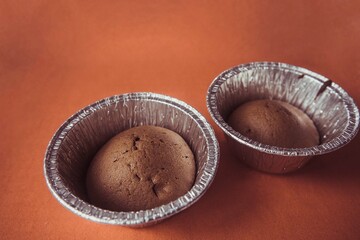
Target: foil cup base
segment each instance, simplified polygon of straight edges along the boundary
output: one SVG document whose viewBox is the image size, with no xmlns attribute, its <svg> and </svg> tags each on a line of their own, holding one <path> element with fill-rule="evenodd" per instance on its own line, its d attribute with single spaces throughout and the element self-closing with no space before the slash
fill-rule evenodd
<svg viewBox="0 0 360 240">
<path fill-rule="evenodd" d="M 263 153 L 257 151 L 253 151 L 253 149 L 247 146 L 238 144 L 235 140 L 227 136 L 226 135 L 226 139 L 229 145 L 232 152 L 236 157 L 238 159 L 250 167 L 257 170 L 268 173 L 280 174 L 289 173 L 297 170 L 304 166 L 313 156 L 302 156 L 292 157 L 290 162 L 289 157 L 285 156 L 279 156 L 271 154 Z"/>
</svg>

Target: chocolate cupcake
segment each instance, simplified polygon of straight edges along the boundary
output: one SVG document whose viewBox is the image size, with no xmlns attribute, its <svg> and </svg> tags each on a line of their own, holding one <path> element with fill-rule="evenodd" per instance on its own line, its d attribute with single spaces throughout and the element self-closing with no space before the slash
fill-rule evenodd
<svg viewBox="0 0 360 240">
<path fill-rule="evenodd" d="M 235 130 L 253 140 L 269 145 L 288 148 L 302 148 L 315 146 L 319 144 L 319 134 L 313 122 L 304 112 L 290 104 L 285 102 L 273 100 L 256 100 L 242 104 L 231 113 L 228 120 L 229 125 Z"/>
<path fill-rule="evenodd" d="M 161 127 L 151 126 L 141 126 L 132 128 L 120 133 L 108 141 L 98 152 L 92 161 L 88 170 L 87 177 L 87 191 L 90 201 L 95 205 L 104 209 L 116 211 L 133 211 L 150 209 L 172 201 L 183 195 L 190 190 L 194 182 L 196 169 L 194 156 L 190 148 L 182 137 L 178 134 L 170 130 Z"/>
</svg>

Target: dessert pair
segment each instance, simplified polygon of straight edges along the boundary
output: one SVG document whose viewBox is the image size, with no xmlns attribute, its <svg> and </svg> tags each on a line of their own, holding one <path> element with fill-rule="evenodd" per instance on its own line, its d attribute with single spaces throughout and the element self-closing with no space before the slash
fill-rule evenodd
<svg viewBox="0 0 360 240">
<path fill-rule="evenodd" d="M 98 152 L 90 164 L 87 175 L 87 190 L 90 201 L 95 205 L 102 208 L 115 211 L 133 211 L 149 209 L 168 203 L 183 195 L 190 190 L 194 182 L 196 174 L 196 167 L 194 155 L 185 140 L 178 134 L 165 128 L 153 126 L 139 126 L 127 130 L 120 133 L 107 142 Z M 228 123 L 234 130 L 255 141 L 269 145 L 288 148 L 299 148 L 315 146 L 319 144 L 319 134 L 312 120 L 301 110 L 285 102 L 273 100 L 255 100 L 240 105 L 228 116 Z"/>
</svg>

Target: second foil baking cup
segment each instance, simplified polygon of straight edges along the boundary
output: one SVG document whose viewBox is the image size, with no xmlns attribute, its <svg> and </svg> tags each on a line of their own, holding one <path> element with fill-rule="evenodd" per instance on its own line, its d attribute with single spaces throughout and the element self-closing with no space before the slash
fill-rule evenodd
<svg viewBox="0 0 360 240">
<path fill-rule="evenodd" d="M 44 161 L 44 171 L 47 184 L 51 192 L 59 202 L 72 212 L 85 218 L 96 222 L 135 227 L 144 227 L 158 222 L 176 214 L 190 206 L 194 203 L 206 192 L 213 180 L 218 166 L 219 154 L 219 146 L 213 130 L 204 117 L 192 107 L 181 101 L 167 96 L 151 93 L 131 93 L 111 97 L 101 100 L 82 109 L 72 116 L 60 127 L 51 140 L 47 149 Z M 88 202 L 85 184 L 86 173 L 90 162 L 99 148 L 112 137 L 122 131 L 140 125 L 154 125 L 170 129 L 181 135 L 190 146 L 196 159 L 197 172 L 194 185 L 185 195 L 167 204 L 151 209 L 129 212 L 116 212 L 99 208 Z"/>
<path fill-rule="evenodd" d="M 285 173 L 300 169 L 312 156 L 328 153 L 342 147 L 353 139 L 359 130 L 359 111 L 353 100 L 340 86 L 323 76 L 303 68 L 283 63 L 269 62 L 255 62 L 237 66 L 225 71 L 215 78 L 208 90 L 207 101 L 208 110 L 215 122 L 224 132 L 235 155 L 244 162 L 255 169 L 271 173 Z M 320 145 L 307 148 L 284 148 L 263 144 L 248 138 L 234 130 L 226 121 L 228 116 L 236 107 L 245 102 L 257 99 L 269 99 L 285 101 L 304 111 L 313 121 L 319 132 L 321 141 Z"/>
</svg>

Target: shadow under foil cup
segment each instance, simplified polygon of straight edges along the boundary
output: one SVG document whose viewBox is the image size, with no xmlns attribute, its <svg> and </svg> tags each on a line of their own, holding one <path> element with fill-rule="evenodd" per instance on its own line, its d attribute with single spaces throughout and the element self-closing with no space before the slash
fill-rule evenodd
<svg viewBox="0 0 360 240">
<path fill-rule="evenodd" d="M 340 148 L 352 140 L 358 132 L 359 126 L 359 111 L 353 100 L 342 88 L 325 77 L 303 68 L 283 63 L 267 62 L 256 62 L 237 66 L 223 72 L 213 81 L 208 90 L 207 101 L 207 107 L 216 124 L 223 130 L 232 150 L 237 157 L 250 166 L 261 171 L 272 173 L 285 173 L 299 169 L 314 156 L 327 153 Z M 230 113 L 240 104 L 257 99 L 266 99 L 279 100 L 290 103 L 305 112 L 313 121 L 320 135 L 321 145 L 306 148 L 284 148 L 263 144 L 248 138 L 234 130 L 226 121 Z"/>
<path fill-rule="evenodd" d="M 103 223 L 136 227 L 144 227 L 161 221 L 185 209 L 193 204 L 206 192 L 215 176 L 218 165 L 219 149 L 217 140 L 211 127 L 200 113 L 190 106 L 183 102 L 167 96 L 151 93 L 129 93 L 131 94 L 118 95 L 101 100 L 82 109 L 72 116 L 60 127 L 51 140 L 45 154 L 44 169 L 46 181 L 50 190 L 59 202 L 74 213 L 92 221 Z M 112 137 L 122 131 L 140 125 L 155 125 L 175 131 L 183 137 L 189 145 L 195 156 L 197 169 L 195 182 L 192 188 L 183 196 L 167 204 L 152 209 L 128 212 L 116 212 L 99 208 L 88 202 L 85 180 L 88 166 L 99 148 Z"/>
</svg>

